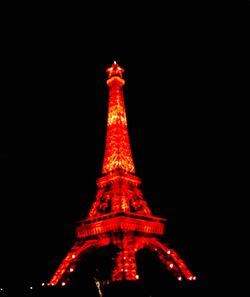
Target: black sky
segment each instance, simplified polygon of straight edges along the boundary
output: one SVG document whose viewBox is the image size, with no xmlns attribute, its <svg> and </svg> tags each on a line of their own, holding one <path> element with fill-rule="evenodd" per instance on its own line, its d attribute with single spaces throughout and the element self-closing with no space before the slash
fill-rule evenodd
<svg viewBox="0 0 250 297">
<path fill-rule="evenodd" d="M 27 18 L 23 17 L 21 27 L 15 26 L 17 52 L 13 50 L 21 66 L 17 69 L 18 77 L 15 93 L 19 94 L 18 100 L 13 101 L 13 132 L 2 135 L 10 144 L 10 153 L 5 145 L 1 157 L 1 200 L 2 206 L 1 227 L 2 240 L 1 249 L 1 286 L 8 286 L 14 281 L 23 286 L 48 280 L 73 243 L 75 222 L 86 217 L 96 194 L 96 179 L 100 177 L 105 144 L 108 94 L 106 68 L 115 61 L 125 69 L 124 77 L 125 81 L 124 94 L 130 139 L 137 175 L 141 177 L 144 196 L 154 215 L 168 218 L 166 239 L 205 283 L 210 281 L 211 274 L 208 270 L 209 257 L 207 245 L 213 235 L 209 225 L 217 210 L 216 203 L 224 198 L 225 170 L 228 153 L 226 143 L 231 124 L 227 115 L 229 101 L 225 104 L 225 87 L 229 88 L 224 80 L 227 69 L 227 50 L 228 34 L 226 21 L 219 23 L 223 18 L 208 4 L 184 4 L 179 2 L 163 8 L 128 9 L 128 13 L 114 8 L 102 13 L 102 7 L 92 11 L 92 18 L 86 20 L 87 10 L 68 9 L 60 7 L 56 10 L 34 9 Z"/>
</svg>

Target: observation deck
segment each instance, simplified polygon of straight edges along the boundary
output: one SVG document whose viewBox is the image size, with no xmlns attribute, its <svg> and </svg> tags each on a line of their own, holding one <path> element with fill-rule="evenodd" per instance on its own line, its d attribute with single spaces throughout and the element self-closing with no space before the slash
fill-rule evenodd
<svg viewBox="0 0 250 297">
<path fill-rule="evenodd" d="M 137 232 L 141 234 L 147 235 L 163 235 L 165 231 L 165 223 L 166 219 L 161 218 L 153 216 L 143 215 L 127 212 L 116 212 L 97 217 L 93 219 L 89 219 L 78 222 L 76 229 L 77 237 L 79 238 L 83 238 L 91 236 L 98 236 L 103 235 L 110 232 Z"/>
</svg>

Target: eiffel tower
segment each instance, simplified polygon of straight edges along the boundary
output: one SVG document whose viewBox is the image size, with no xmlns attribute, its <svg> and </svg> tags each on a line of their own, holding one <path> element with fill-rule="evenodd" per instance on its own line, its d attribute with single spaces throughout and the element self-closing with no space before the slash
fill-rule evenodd
<svg viewBox="0 0 250 297">
<path fill-rule="evenodd" d="M 137 272 L 136 253 L 142 249 L 147 249 L 156 253 L 159 258 L 179 281 L 185 280 L 192 281 L 197 279 L 191 272 L 177 253 L 166 243 L 161 241 L 165 232 L 165 219 L 159 217 L 153 216 L 144 198 L 140 187 L 141 183 L 141 179 L 135 175 L 135 168 L 132 156 L 128 132 L 126 114 L 124 102 L 123 89 L 125 82 L 123 75 L 124 70 L 115 61 L 106 71 L 108 75 L 107 84 L 109 88 L 109 96 L 107 125 L 105 151 L 102 169 L 102 177 L 98 178 L 96 182 L 97 186 L 97 192 L 95 200 L 86 219 L 79 222 L 76 227 L 76 238 L 74 244 L 55 272 L 48 284 L 52 286 L 65 286 L 70 279 L 72 274 L 84 255 L 102 247 L 110 245 L 117 248 L 116 256 L 109 260 L 113 262 L 112 269 L 109 282 L 126 281 L 136 281 L 140 277 Z"/>
</svg>

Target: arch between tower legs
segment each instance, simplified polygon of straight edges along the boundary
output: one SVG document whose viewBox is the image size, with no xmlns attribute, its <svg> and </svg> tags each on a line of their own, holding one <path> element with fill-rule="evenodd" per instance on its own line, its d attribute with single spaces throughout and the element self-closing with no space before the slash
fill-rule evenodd
<svg viewBox="0 0 250 297">
<path fill-rule="evenodd" d="M 111 281 L 132 280 L 138 280 L 139 276 L 137 273 L 137 269 L 136 254 L 139 250 L 145 248 L 150 250 L 156 253 L 160 261 L 165 264 L 167 269 L 175 276 L 178 281 L 182 281 L 184 279 L 191 281 L 197 279 L 190 271 L 185 264 L 174 250 L 167 245 L 160 242 L 157 238 L 151 237 L 146 237 L 136 236 L 133 234 L 128 234 L 124 233 L 120 235 L 113 236 L 111 242 L 118 247 L 118 252 L 116 258 L 113 259 L 114 263 Z"/>
<path fill-rule="evenodd" d="M 176 277 L 178 281 L 182 281 L 184 279 L 189 280 L 187 281 L 192 281 L 196 279 L 196 276 L 194 276 L 177 253 L 177 252 L 170 248 L 168 244 L 161 243 L 158 239 L 153 237 L 149 238 L 150 237 L 139 238 L 141 239 L 138 242 L 138 246 L 141 250 L 141 248 L 146 248 L 156 253 L 161 262 L 166 265 L 167 269 Z"/>
<path fill-rule="evenodd" d="M 101 247 L 110 244 L 118 248 L 117 249 L 116 257 L 112 258 L 113 262 L 113 266 L 111 278 L 111 281 L 134 280 L 138 280 L 139 278 L 137 271 L 136 253 L 141 249 L 146 248 L 156 253 L 159 258 L 180 282 L 183 278 L 191 281 L 197 279 L 190 271 L 175 251 L 167 245 L 162 243 L 156 237 L 147 237 L 135 235 L 133 232 L 121 232 L 123 231 L 114 233 L 110 237 L 107 233 L 106 236 L 82 242 L 76 242 L 67 255 L 48 284 L 53 286 L 60 282 L 63 287 L 70 279 L 71 272 L 72 273 L 83 255 Z"/>
</svg>

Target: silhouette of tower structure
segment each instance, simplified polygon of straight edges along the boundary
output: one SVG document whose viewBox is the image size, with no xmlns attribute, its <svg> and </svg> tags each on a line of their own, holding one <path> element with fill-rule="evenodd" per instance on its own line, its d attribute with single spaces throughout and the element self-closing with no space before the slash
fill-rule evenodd
<svg viewBox="0 0 250 297">
<path fill-rule="evenodd" d="M 102 177 L 97 179 L 97 190 L 96 199 L 93 203 L 87 218 L 79 222 L 76 228 L 76 239 L 74 244 L 59 266 L 49 282 L 49 285 L 60 285 L 64 286 L 70 279 L 72 273 L 81 260 L 81 257 L 103 246 L 112 245 L 117 247 L 117 252 L 115 257 L 109 261 L 113 261 L 112 270 L 110 277 L 111 282 L 127 280 L 135 281 L 139 279 L 137 272 L 136 253 L 141 249 L 148 249 L 156 252 L 161 261 L 165 264 L 167 269 L 173 272 L 173 273 L 179 281 L 185 279 L 193 281 L 196 277 L 191 272 L 176 252 L 170 247 L 168 243 L 161 242 L 162 238 L 165 233 L 165 219 L 153 216 L 144 198 L 140 188 L 141 182 L 140 178 L 135 175 L 135 168 L 132 156 L 129 138 L 123 92 L 123 87 L 125 83 L 123 76 L 124 70 L 115 62 L 106 70 L 108 74 L 107 84 L 109 88 L 109 99 L 105 151 L 102 169 Z"/>
</svg>

